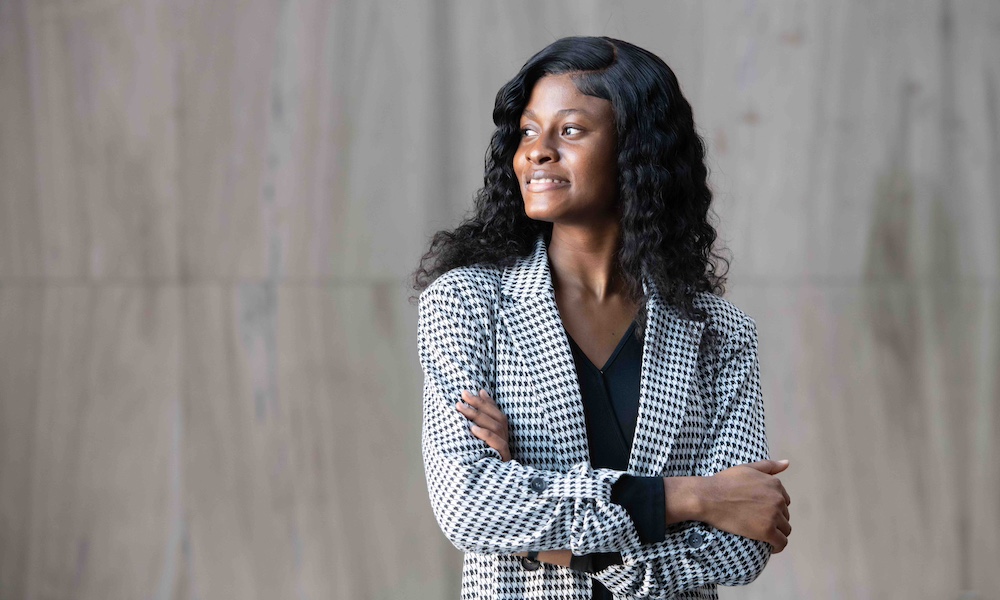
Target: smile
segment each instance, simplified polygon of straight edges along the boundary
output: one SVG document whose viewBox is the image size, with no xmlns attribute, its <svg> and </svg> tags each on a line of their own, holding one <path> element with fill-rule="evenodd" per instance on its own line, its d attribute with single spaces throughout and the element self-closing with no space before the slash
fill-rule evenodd
<svg viewBox="0 0 1000 600">
<path fill-rule="evenodd" d="M 530 179 L 526 187 L 528 191 L 537 192 L 545 191 L 564 187 L 569 185 L 569 182 L 561 179 L 543 178 L 538 179 Z"/>
</svg>

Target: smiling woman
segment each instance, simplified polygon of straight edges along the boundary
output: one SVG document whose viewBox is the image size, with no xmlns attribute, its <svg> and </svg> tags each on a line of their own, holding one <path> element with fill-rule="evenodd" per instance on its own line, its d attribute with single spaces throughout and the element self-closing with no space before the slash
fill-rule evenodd
<svg viewBox="0 0 1000 600">
<path fill-rule="evenodd" d="M 616 139 L 613 110 L 610 101 L 580 93 L 569 74 L 544 76 L 536 84 L 521 117 L 521 138 L 513 160 L 513 167 L 520 180 L 525 213 L 529 218 L 549 222 L 560 221 L 567 223 L 617 219 L 617 188 Z"/>
<path fill-rule="evenodd" d="M 789 498 L 777 476 L 789 463 L 768 459 L 754 321 L 725 299 L 714 244 L 704 147 L 672 70 L 654 54 L 621 40 L 576 36 L 559 40 L 534 55 L 497 94 L 484 182 L 472 216 L 455 229 L 437 232 L 413 279 L 419 294 L 418 348 L 424 374 L 422 448 L 431 506 L 443 533 L 464 555 L 462 600 L 535 597 L 587 599 L 636 598 L 717 598 L 716 586 L 749 584 L 761 572 L 773 552 L 783 551 L 790 533 Z"/>
</svg>

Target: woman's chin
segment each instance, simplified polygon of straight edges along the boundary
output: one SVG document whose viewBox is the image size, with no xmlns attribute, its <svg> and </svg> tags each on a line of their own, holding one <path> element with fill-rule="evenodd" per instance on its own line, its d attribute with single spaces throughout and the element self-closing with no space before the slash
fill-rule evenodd
<svg viewBox="0 0 1000 600">
<path fill-rule="evenodd" d="M 540 221 L 553 221 L 556 216 L 550 206 L 541 206 L 536 203 L 525 203 L 525 213 L 530 219 Z"/>
</svg>

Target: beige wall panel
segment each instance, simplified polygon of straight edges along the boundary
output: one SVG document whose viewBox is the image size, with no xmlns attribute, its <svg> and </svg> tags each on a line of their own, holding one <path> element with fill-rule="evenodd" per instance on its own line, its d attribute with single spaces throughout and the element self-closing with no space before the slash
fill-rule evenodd
<svg viewBox="0 0 1000 600">
<path fill-rule="evenodd" d="M 26 573 L 28 565 L 27 549 L 29 544 L 29 518 L 31 507 L 30 487 L 36 432 L 35 424 L 40 381 L 42 377 L 40 367 L 44 288 L 40 286 L 0 286 L 0 598 L 25 598 L 27 584 Z"/>
<path fill-rule="evenodd" d="M 183 292 L 185 317 L 182 367 L 184 375 L 184 493 L 189 544 L 190 597 L 221 598 L 278 598 L 292 595 L 292 548 L 289 536 L 295 509 L 290 499 L 295 483 L 280 446 L 290 438 L 288 419 L 277 411 L 275 290 L 256 285 L 231 286 L 192 285 Z"/>
<path fill-rule="evenodd" d="M 0 278 L 6 281 L 16 278 L 39 278 L 42 274 L 42 260 L 39 233 L 41 226 L 35 188 L 35 165 L 32 111 L 29 80 L 27 32 L 23 7 L 20 2 L 1 2 L 0 7 L 0 113 Z"/>
<path fill-rule="evenodd" d="M 973 405 L 966 430 L 960 432 L 967 445 L 967 465 L 960 464 L 955 467 L 965 474 L 969 486 L 964 500 L 969 505 L 968 520 L 960 524 L 968 540 L 967 549 L 962 556 L 970 562 L 963 574 L 970 582 L 968 588 L 984 591 L 984 598 L 991 594 L 1000 596 L 1000 570 L 996 567 L 1000 552 L 1000 537 L 994 533 L 1000 530 L 1000 456 L 1000 367 L 1000 287 L 994 285 L 978 290 L 975 306 L 982 319 L 974 321 L 976 329 L 967 333 L 972 354 L 969 358 L 970 368 L 977 374 L 970 386 L 970 399 Z"/>
<path fill-rule="evenodd" d="M 314 218 L 310 224 L 308 243 L 325 252 L 310 251 L 323 259 L 314 269 L 321 275 L 349 281 L 391 277 L 397 280 L 409 270 L 403 256 L 417 257 L 426 242 L 421 225 L 427 213 L 435 210 L 442 180 L 449 178 L 451 170 L 440 151 L 449 141 L 436 126 L 441 115 L 437 90 L 430 83 L 441 66 L 435 22 L 441 16 L 440 4 L 397 2 L 347 3 L 338 6 L 334 33 L 326 33 L 324 68 L 333 74 L 327 96 L 334 109 L 332 134 L 324 137 L 330 149 L 325 178 L 316 187 L 316 204 L 333 216 L 327 224 Z"/>
<path fill-rule="evenodd" d="M 183 271 L 196 278 L 285 277 L 290 279 L 400 277 L 410 268 L 398 258 L 420 253 L 426 232 L 414 225 L 421 223 L 449 170 L 435 150 L 447 142 L 434 127 L 437 91 L 426 83 L 437 67 L 432 21 L 436 12 L 416 3 L 347 3 L 290 2 L 252 5 L 193 3 L 178 14 L 181 43 L 179 131 L 181 140 L 182 254 Z"/>
<path fill-rule="evenodd" d="M 180 546 L 181 513 L 179 447 L 181 443 L 178 378 L 179 303 L 176 288 L 50 286 L 43 291 L 41 327 L 25 346 L 40 345 L 35 382 L 26 381 L 22 394 L 11 400 L 33 403 L 34 421 L 20 423 L 21 427 L 34 428 L 30 450 L 29 505 L 21 517 L 27 521 L 28 535 L 22 585 L 24 598 L 134 598 L 148 595 L 165 585 Z"/>
<path fill-rule="evenodd" d="M 176 130 L 181 151 L 177 159 L 179 246 L 179 275 L 186 280 L 249 278 L 268 274 L 268 226 L 272 224 L 262 202 L 267 141 L 266 128 L 271 67 L 274 56 L 274 34 L 278 15 L 277 2 L 252 2 L 240 3 L 187 1 L 172 4 L 171 17 L 177 38 L 173 50 L 177 63 L 171 77 L 176 83 Z"/>
<path fill-rule="evenodd" d="M 192 597 L 244 598 L 325 597 L 329 598 L 446 597 L 457 583 L 454 559 L 431 514 L 423 476 L 419 442 L 421 381 L 415 377 L 414 329 L 405 290 L 396 285 L 378 284 L 367 286 L 262 286 L 195 286 L 185 295 L 185 494 L 190 533 Z"/>
<path fill-rule="evenodd" d="M 279 289 L 279 381 L 281 396 L 292 426 L 290 466 L 296 476 L 297 527 L 303 534 L 302 564 L 316 584 L 331 581 L 330 566 L 336 564 L 338 571 L 332 582 L 352 586 L 356 592 L 342 597 L 449 597 L 458 583 L 454 550 L 439 532 L 427 498 L 419 440 L 422 380 L 414 375 L 416 337 L 405 289 L 393 283 L 358 286 L 288 287 Z"/>
<path fill-rule="evenodd" d="M 62 4 L 26 3 L 36 155 L 37 190 L 42 222 L 41 233 L 45 276 L 57 278 L 163 278 L 176 276 L 177 164 L 173 47 L 169 7 L 151 0 L 147 2 Z"/>
</svg>

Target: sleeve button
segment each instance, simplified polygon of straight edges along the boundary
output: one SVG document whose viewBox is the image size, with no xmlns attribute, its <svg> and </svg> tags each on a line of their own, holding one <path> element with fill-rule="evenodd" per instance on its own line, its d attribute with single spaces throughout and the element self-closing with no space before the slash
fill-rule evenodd
<svg viewBox="0 0 1000 600">
<path fill-rule="evenodd" d="M 536 492 L 541 492 L 546 489 L 547 485 L 543 477 L 537 476 L 531 479 L 529 483 L 530 489 Z"/>
<path fill-rule="evenodd" d="M 696 531 L 690 531 L 686 537 L 686 541 L 687 545 L 691 548 L 696 549 L 703 545 L 704 541 L 704 536 L 700 532 Z"/>
</svg>

